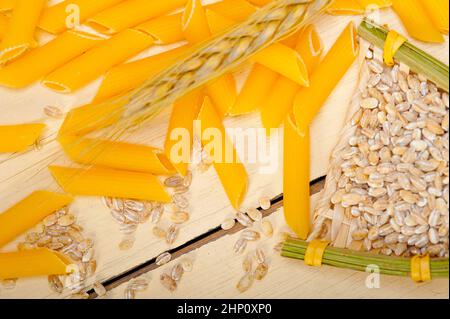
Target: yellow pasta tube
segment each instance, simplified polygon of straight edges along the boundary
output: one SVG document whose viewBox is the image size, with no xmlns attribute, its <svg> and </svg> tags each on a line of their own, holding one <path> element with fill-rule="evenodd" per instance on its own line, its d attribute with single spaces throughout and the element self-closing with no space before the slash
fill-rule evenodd
<svg viewBox="0 0 450 319">
<path fill-rule="evenodd" d="M 263 125 L 267 129 L 279 127 L 282 123 L 288 113 L 290 113 L 293 105 L 294 98 L 300 87 L 297 83 L 284 77 L 279 77 L 269 92 L 268 96 L 265 98 L 261 108 L 261 117 Z M 302 58 L 309 74 L 311 74 L 318 64 L 323 51 L 323 44 L 313 25 L 310 25 L 304 29 L 296 48 L 296 50 Z"/>
<path fill-rule="evenodd" d="M 75 27 L 76 25 L 71 26 L 70 24 L 82 23 L 92 16 L 124 1 L 125 0 L 66 0 L 49 7 L 44 10 L 38 24 L 39 28 L 53 34 L 57 34 L 63 32 L 69 27 Z"/>
<path fill-rule="evenodd" d="M 200 88 L 189 93 L 177 100 L 174 104 L 169 123 L 168 131 L 166 135 L 165 146 L 165 153 L 168 158 L 179 174 L 186 176 L 191 158 L 191 152 L 193 144 L 193 124 L 199 113 L 203 99 L 203 93 Z"/>
<path fill-rule="evenodd" d="M 101 85 L 93 102 L 98 102 L 106 100 L 108 98 L 125 93 L 140 86 L 143 82 L 164 69 L 165 68 L 176 61 L 177 59 L 188 51 L 189 47 L 187 44 L 183 46 L 169 51 L 132 62 L 119 65 L 109 70 L 101 84 Z"/>
<path fill-rule="evenodd" d="M 207 8 L 206 13 L 212 34 L 215 34 L 223 30 L 223 27 L 235 24 L 239 21 L 245 20 L 247 17 L 255 11 L 254 7 L 244 0 L 225 0 L 205 6 Z M 135 28 L 152 36 L 156 44 L 168 44 L 180 41 L 185 40 L 185 36 L 182 27 L 182 13 L 176 13 L 178 14 L 165 15 L 146 22 Z"/>
<path fill-rule="evenodd" d="M 17 0 L 0 0 L 0 12 L 8 11 L 12 10 L 14 5 L 16 1 Z"/>
<path fill-rule="evenodd" d="M 7 26 L 8 22 L 8 18 L 4 15 L 0 13 L 0 41 L 3 38 L 6 31 Z"/>
<path fill-rule="evenodd" d="M 45 127 L 45 124 L 23 124 L 21 125 L 16 125 L 0 126 L 0 134 L 1 138 L 0 145 L 0 153 L 10 153 L 23 151 L 34 144 L 42 133 Z"/>
<path fill-rule="evenodd" d="M 338 38 L 321 63 L 317 67 L 311 76 L 310 81 L 310 86 L 306 88 L 302 88 L 297 94 L 294 101 L 294 110 L 295 120 L 299 129 L 300 133 L 305 132 L 320 109 L 341 79 L 355 60 L 359 49 L 356 37 L 356 32 L 353 23 L 350 23 L 344 30 Z"/>
<path fill-rule="evenodd" d="M 230 115 L 239 115 L 253 112 L 260 108 L 275 82 L 280 76 L 275 72 L 261 65 L 256 63 L 253 67 L 242 88 L 236 100 L 235 104 L 230 111 Z M 290 47 L 295 46 L 298 40 L 299 33 L 296 33 L 279 42 Z"/>
<path fill-rule="evenodd" d="M 226 134 L 225 129 L 222 124 L 222 120 L 220 116 L 216 111 L 210 99 L 206 97 L 200 112 L 199 117 L 201 124 L 202 142 L 206 151 L 212 156 L 214 163 L 214 167 L 220 179 L 224 189 L 232 205 L 235 209 L 239 209 L 247 190 L 248 180 L 247 174 L 243 165 L 239 160 L 234 147 Z"/>
<path fill-rule="evenodd" d="M 248 0 L 249 2 L 258 6 L 264 6 L 269 3 L 273 1 L 274 0 Z"/>
<path fill-rule="evenodd" d="M 36 191 L 31 194 L 4 212 L 0 214 L 0 247 L 1 247 L 13 240 L 18 236 L 36 225 L 47 216 L 68 205 L 72 202 L 73 198 L 67 195 L 45 191 Z"/>
<path fill-rule="evenodd" d="M 283 182 L 283 207 L 285 219 L 287 224 L 296 234 L 301 239 L 306 239 L 309 233 L 310 225 L 310 143 L 309 128 L 304 132 L 304 136 L 299 135 L 292 115 L 288 115 L 285 121 L 284 134 L 284 175 Z"/>
<path fill-rule="evenodd" d="M 230 74 L 226 74 L 211 82 L 206 85 L 206 89 L 209 96 L 212 100 L 220 116 L 223 118 L 227 115 L 235 103 L 237 96 L 235 78 Z"/>
<path fill-rule="evenodd" d="M 31 84 L 77 57 L 101 42 L 101 38 L 83 32 L 71 31 L 67 31 L 48 43 L 42 46 L 32 50 L 27 54 L 19 58 L 13 62 L 0 69 L 0 84 L 12 88 L 21 88 Z"/>
<path fill-rule="evenodd" d="M 336 0 L 332 2 L 332 3 L 327 9 L 327 13 L 334 15 L 357 15 L 364 14 L 365 10 L 365 8 L 361 3 L 360 1 L 356 0 Z"/>
<path fill-rule="evenodd" d="M 327 13 L 334 15 L 358 15 L 363 14 L 367 11 L 384 8 L 388 7 L 392 5 L 392 0 L 335 0 L 327 9 Z"/>
<path fill-rule="evenodd" d="M 293 49 L 280 43 L 277 43 L 270 46 L 264 50 L 258 53 L 252 58 L 254 62 L 261 64 L 287 78 L 303 86 L 308 86 L 309 84 L 307 69 L 300 55 Z"/>
<path fill-rule="evenodd" d="M 392 0 L 358 0 L 365 9 L 378 8 L 386 8 L 392 6 Z"/>
<path fill-rule="evenodd" d="M 299 36 L 303 31 L 302 29 L 298 31 L 290 35 L 289 35 L 280 41 L 279 41 L 280 43 L 292 48 L 296 46 L 299 40 Z"/>
<path fill-rule="evenodd" d="M 194 44 L 202 42 L 209 38 L 211 35 L 209 28 L 205 10 L 200 0 L 188 0 L 185 10 L 182 16 L 182 29 L 186 40 L 189 42 Z"/>
<path fill-rule="evenodd" d="M 393 0 L 393 7 L 405 27 L 410 35 L 418 40 L 427 42 L 440 43 L 444 41 L 443 37 L 435 26 L 430 18 L 427 14 L 424 7 L 419 0 L 411 0 L 407 1 L 401 0 Z"/>
<path fill-rule="evenodd" d="M 4 38 L 0 44 L 0 64 L 8 62 L 16 58 L 21 55 L 30 48 L 37 46 L 37 42 L 34 38 L 34 34 L 39 17 L 46 2 L 45 0 L 16 0 L 11 17 L 7 26 Z"/>
<path fill-rule="evenodd" d="M 64 275 L 70 272 L 70 268 L 69 266 L 71 262 L 63 255 L 45 248 L 39 248 L 37 249 L 33 249 L 7 253 L 0 253 L 0 280 L 40 276 L 59 275 Z"/>
<path fill-rule="evenodd" d="M 252 14 L 256 12 L 257 8 L 249 3 L 248 1 L 244 0 L 224 0 L 206 6 L 207 9 L 217 13 L 224 17 L 233 21 L 240 22 L 245 20 Z"/>
<path fill-rule="evenodd" d="M 187 40 L 192 43 L 198 43 L 210 38 L 211 34 L 206 16 L 205 10 L 200 1 L 201 0 L 189 0 L 182 18 L 182 28 Z M 218 112 L 222 118 L 228 113 L 235 103 L 237 97 L 235 80 L 231 74 L 226 74 L 206 85 L 207 92 L 216 107 Z"/>
<path fill-rule="evenodd" d="M 421 3 L 428 15 L 431 19 L 436 28 L 442 33 L 447 34 L 449 33 L 449 0 L 420 0 Z"/>
<path fill-rule="evenodd" d="M 44 78 L 43 83 L 45 86 L 58 92 L 65 93 L 72 92 L 86 85 L 100 76 L 116 65 L 127 60 L 152 45 L 153 41 L 151 37 L 139 31 L 132 29 L 127 29 L 98 45 L 72 61 L 56 70 Z"/>
<path fill-rule="evenodd" d="M 263 103 L 268 93 L 277 80 L 279 75 L 270 69 L 258 64 L 255 64 L 245 82 L 237 98 L 235 103 L 230 112 L 230 115 L 235 116 L 250 113 L 256 111 Z"/>
<path fill-rule="evenodd" d="M 123 114 L 124 110 L 124 105 L 129 101 L 125 98 L 119 97 L 114 102 L 94 103 L 81 106 L 72 110 L 67 114 L 59 132 L 59 136 L 66 135 L 78 135 L 76 136 L 84 135 L 96 130 L 107 127 L 117 122 Z"/>
<path fill-rule="evenodd" d="M 213 35 L 218 34 L 224 31 L 233 26 L 237 23 L 236 21 L 228 18 L 216 12 L 209 9 L 206 9 L 205 13 L 206 15 L 209 27 L 210 30 Z"/>
<path fill-rule="evenodd" d="M 174 172 L 172 165 L 163 153 L 155 148 L 146 146 L 120 142 L 113 142 L 96 139 L 92 139 L 69 136 L 60 136 L 58 140 L 65 152 L 72 161 L 82 164 L 93 165 L 117 169 L 150 173 L 158 175 L 167 175 Z"/>
<path fill-rule="evenodd" d="M 74 195 L 97 196 L 104 196 L 162 202 L 166 203 L 171 201 L 170 197 L 156 177 L 157 176 L 147 173 L 126 171 L 93 167 L 86 169 L 82 169 L 54 166 L 50 166 L 49 169 L 57 182 L 66 192 Z"/>
<path fill-rule="evenodd" d="M 184 40 L 184 34 L 182 30 L 181 20 L 182 14 L 175 14 L 162 16 L 157 18 L 146 22 L 136 27 L 137 30 L 144 32 L 151 36 L 154 40 L 155 44 L 162 44 L 160 45 L 175 43 Z"/>
<path fill-rule="evenodd" d="M 160 1 L 138 0 L 128 0 L 102 12 L 93 17 L 88 20 L 87 24 L 99 32 L 106 34 L 113 34 L 121 31 L 127 28 L 136 26 L 149 20 L 168 13 L 185 5 L 187 0 L 168 0 Z"/>
</svg>

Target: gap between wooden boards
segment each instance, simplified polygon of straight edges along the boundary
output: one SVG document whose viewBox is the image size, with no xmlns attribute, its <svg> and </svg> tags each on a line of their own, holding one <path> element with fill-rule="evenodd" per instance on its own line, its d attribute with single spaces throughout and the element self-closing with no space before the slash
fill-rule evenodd
<svg viewBox="0 0 450 319">
<path fill-rule="evenodd" d="M 244 227 L 237 223 L 233 229 L 225 231 L 219 226 L 202 235 L 195 238 L 178 247 L 168 251 L 172 255 L 172 259 L 175 259 L 223 237 L 229 235 L 236 233 L 242 230 Z M 108 291 L 109 291 L 132 279 L 142 275 L 160 267 L 155 263 L 156 257 L 144 263 L 137 266 L 102 283 Z M 272 214 L 282 207 L 283 201 L 283 193 L 270 200 L 272 205 L 270 209 L 263 212 L 263 217 L 266 217 Z M 323 189 L 325 182 L 325 177 L 322 177 L 315 180 L 310 183 L 310 193 L 313 195 L 319 192 Z M 93 299 L 97 297 L 97 294 L 92 290 L 88 290 L 89 299 Z"/>
</svg>

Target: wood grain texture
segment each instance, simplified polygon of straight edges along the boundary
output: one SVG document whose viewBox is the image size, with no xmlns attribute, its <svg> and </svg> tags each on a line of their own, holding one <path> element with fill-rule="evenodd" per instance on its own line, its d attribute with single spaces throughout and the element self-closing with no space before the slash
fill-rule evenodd
<svg viewBox="0 0 450 319">
<path fill-rule="evenodd" d="M 219 239 L 195 250 L 141 276 L 150 281 L 149 288 L 144 292 L 137 294 L 137 298 L 147 299 L 170 298 L 174 299 L 195 298 L 219 298 L 246 299 L 285 298 L 320 298 L 341 299 L 354 298 L 358 299 L 379 298 L 449 298 L 449 283 L 447 279 L 440 279 L 422 284 L 416 284 L 410 278 L 381 275 L 380 280 L 380 288 L 369 289 L 366 285 L 366 280 L 369 274 L 326 266 L 319 268 L 305 266 L 302 261 L 282 257 L 272 249 L 278 241 L 276 234 L 280 230 L 284 232 L 284 222 L 282 208 L 275 213 L 265 219 L 271 220 L 276 232 L 272 238 L 265 238 L 249 245 L 242 255 L 236 255 L 232 248 L 242 231 Z M 265 279 L 261 281 L 255 281 L 252 287 L 244 293 L 239 293 L 235 287 L 240 278 L 244 275 L 242 263 L 246 255 L 253 254 L 256 248 L 262 248 L 268 258 L 269 272 Z M 186 257 L 194 260 L 193 271 L 185 274 L 181 280 L 176 291 L 171 293 L 163 287 L 159 281 L 159 276 L 165 272 L 170 272 L 171 268 Z M 124 283 L 107 294 L 104 298 L 123 298 L 127 283 Z M 313 196 L 313 203 L 318 197 Z"/>
<path fill-rule="evenodd" d="M 151 236 L 151 224 L 139 226 L 134 247 L 128 251 L 120 251 L 117 247 L 121 239 L 118 228 L 99 198 L 78 197 L 71 209 L 85 228 L 87 235 L 95 238 L 98 267 L 97 275 L 90 281 L 107 281 L 151 260 L 162 252 L 183 244 L 217 227 L 233 211 L 214 171 L 210 170 L 203 174 L 196 173 L 191 189 L 190 202 L 191 219 L 181 230 L 180 236 L 172 248 Z M 45 89 L 38 84 L 23 90 L 12 90 L 0 88 L 1 109 L 0 123 L 5 124 L 40 121 L 45 120 L 48 126 L 47 136 L 51 136 L 57 131 L 61 121 L 45 119 L 42 110 L 47 105 L 61 106 L 65 111 L 90 101 L 99 85 L 99 80 L 74 94 L 68 95 L 59 95 Z M 55 143 L 50 143 L 40 150 L 4 162 L 6 156 L 0 157 L 0 211 L 4 210 L 33 190 L 42 188 L 53 190 L 59 189 L 52 181 L 46 169 L 46 162 L 40 162 L 49 157 L 48 163 L 68 164 L 66 157 L 53 155 L 60 147 Z M 311 153 L 312 171 L 312 179 L 325 175 L 329 157 L 345 118 L 348 104 L 357 82 L 357 66 L 355 65 L 347 74 L 325 105 L 312 126 L 312 134 L 314 141 Z M 350 289 L 364 278 L 361 275 L 343 271 L 342 275 L 336 270 L 325 271 L 301 267 L 293 268 L 298 277 L 299 284 L 319 280 L 311 285 L 313 290 L 293 289 L 284 291 L 285 295 L 267 288 L 276 283 L 282 284 L 290 279 L 289 271 L 283 272 L 284 265 L 298 264 L 297 262 L 282 259 L 278 268 L 264 281 L 265 291 L 261 290 L 257 296 L 276 297 L 323 297 L 341 294 L 338 289 Z M 282 167 L 278 167 L 272 174 L 260 174 L 258 165 L 246 165 L 250 179 L 250 186 L 243 207 L 255 207 L 262 195 L 274 197 L 282 192 Z M 0 288 L 0 298 L 61 298 L 50 291 L 45 278 L 20 279 L 15 290 L 7 290 Z M 235 276 L 227 271 L 215 271 L 211 249 L 204 253 L 212 258 L 209 262 L 205 260 L 205 267 L 209 265 L 213 268 L 203 272 L 200 276 L 217 277 L 216 284 L 203 291 L 199 285 L 197 291 L 190 290 L 192 294 L 184 297 L 207 296 L 233 296 L 234 290 L 226 285 Z M 170 112 L 168 108 L 147 126 L 126 139 L 131 142 L 139 142 L 160 148 L 163 144 Z M 324 16 L 317 21 L 317 28 L 328 49 L 348 22 L 353 18 L 357 23 L 360 18 Z M 431 282 L 433 289 L 422 291 L 407 281 L 386 280 L 386 285 L 393 290 L 402 289 L 406 298 L 418 289 L 417 294 L 432 296 L 432 291 L 441 291 Z M 226 119 L 226 127 L 262 127 L 257 114 Z M 448 38 L 444 45 L 427 45 L 415 42 L 420 47 L 448 64 Z M 384 10 L 381 16 L 381 23 L 387 23 L 400 32 L 404 32 L 395 15 L 389 10 Z M 327 278 L 332 283 L 343 281 L 337 288 L 327 285 L 322 294 L 318 293 L 320 288 L 326 281 L 320 278 Z M 34 166 L 23 174 L 10 177 L 39 161 L 41 166 Z M 1 251 L 15 250 L 15 243 L 11 243 Z M 156 48 L 143 53 L 141 57 L 151 54 L 160 49 Z M 234 265 L 239 261 L 231 260 L 224 265 Z M 282 223 L 281 212 L 277 223 Z M 280 129 L 279 140 L 283 136 Z M 160 297 L 166 296 L 162 291 Z M 359 278 L 356 282 L 353 277 Z"/>
</svg>

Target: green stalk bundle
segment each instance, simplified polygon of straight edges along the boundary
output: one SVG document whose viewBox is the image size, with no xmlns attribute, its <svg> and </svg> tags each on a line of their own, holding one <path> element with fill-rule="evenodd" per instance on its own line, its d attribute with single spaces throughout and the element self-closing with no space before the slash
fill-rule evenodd
<svg viewBox="0 0 450 319">
<path fill-rule="evenodd" d="M 325 251 L 323 257 L 323 264 L 336 267 L 366 272 L 367 266 L 377 265 L 381 274 L 400 276 L 410 276 L 411 258 L 387 256 L 364 252 L 355 251 L 347 249 L 328 247 Z M 282 244 L 281 256 L 286 257 L 303 260 L 309 243 L 305 241 L 293 238 L 289 238 Z M 430 267 L 432 278 L 448 278 L 449 274 L 449 262 L 448 258 L 432 258 L 430 261 Z"/>
<path fill-rule="evenodd" d="M 423 75 L 447 92 L 449 92 L 449 66 L 438 60 L 409 42 L 405 42 L 395 54 L 394 58 L 408 66 L 413 72 Z M 365 18 L 360 25 L 358 29 L 359 36 L 381 49 L 383 49 L 387 35 L 389 31 L 387 28 L 380 26 Z"/>
</svg>

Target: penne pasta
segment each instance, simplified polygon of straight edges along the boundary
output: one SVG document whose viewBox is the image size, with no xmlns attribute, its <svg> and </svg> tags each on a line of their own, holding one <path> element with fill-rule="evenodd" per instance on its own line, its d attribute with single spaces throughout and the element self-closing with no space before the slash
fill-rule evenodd
<svg viewBox="0 0 450 319">
<path fill-rule="evenodd" d="M 34 144 L 35 144 L 45 127 L 45 124 L 23 124 L 21 125 L 16 125 L 0 126 L 0 134 L 1 138 L 0 145 L 0 153 L 11 153 L 23 151 Z"/>
<path fill-rule="evenodd" d="M 303 30 L 301 28 L 300 30 L 294 33 L 289 35 L 282 40 L 278 42 L 292 48 L 294 48 L 297 44 L 299 40 L 299 38 Z"/>
<path fill-rule="evenodd" d="M 158 175 L 167 175 L 174 172 L 173 168 L 166 156 L 156 149 L 148 146 L 132 144 L 120 142 L 113 142 L 96 139 L 91 139 L 69 136 L 60 136 L 58 140 L 65 152 L 73 162 L 82 164 L 93 165 L 117 169 L 150 173 Z"/>
<path fill-rule="evenodd" d="M 239 209 L 247 190 L 248 180 L 247 174 L 243 165 L 239 160 L 235 149 L 231 141 L 226 134 L 225 129 L 222 124 L 222 119 L 215 109 L 210 99 L 206 96 L 199 115 L 199 119 L 201 124 L 201 131 L 202 141 L 205 151 L 212 157 L 214 167 L 226 193 L 232 205 L 235 209 Z"/>
<path fill-rule="evenodd" d="M 234 24 L 245 19 L 256 10 L 254 7 L 244 0 L 225 0 L 205 6 L 206 10 L 206 13 L 212 34 L 220 32 L 213 27 L 217 26 L 223 26 L 224 23 L 230 23 Z M 185 40 L 185 36 L 182 27 L 182 13 L 176 13 L 159 17 L 146 22 L 136 27 L 139 30 L 148 34 L 153 37 L 156 44 L 169 44 Z M 221 27 L 220 31 L 224 29 Z"/>
<path fill-rule="evenodd" d="M 65 93 L 72 92 L 88 84 L 106 72 L 114 66 L 125 61 L 149 47 L 153 44 L 152 38 L 142 32 L 132 29 L 127 29 L 91 49 L 81 56 L 73 60 L 46 76 L 43 80 L 43 84 L 47 87 L 58 92 Z"/>
<path fill-rule="evenodd" d="M 248 1 L 244 0 L 224 0 L 205 6 L 209 10 L 215 12 L 228 19 L 233 21 L 240 22 L 245 20 L 252 14 L 256 12 L 257 8 L 249 3 Z"/>
<path fill-rule="evenodd" d="M 253 112 L 259 109 L 278 78 L 280 77 L 279 74 L 261 65 L 256 63 L 253 67 L 242 88 L 236 100 L 235 104 L 230 111 L 230 115 L 236 116 Z M 290 47 L 294 47 L 298 41 L 299 33 L 297 32 L 284 39 L 281 43 Z"/>
<path fill-rule="evenodd" d="M 438 29 L 433 23 L 433 22 L 427 14 L 424 7 L 419 0 L 412 0 L 408 1 L 400 0 L 393 0 L 393 8 L 399 17 L 411 36 L 418 40 L 435 43 L 442 43 L 444 40 Z"/>
<path fill-rule="evenodd" d="M 182 30 L 187 41 L 193 44 L 200 43 L 211 37 L 211 33 L 209 29 L 208 23 L 205 10 L 200 0 L 188 0 L 185 10 L 182 16 Z"/>
<path fill-rule="evenodd" d="M 175 49 L 168 51 L 136 61 L 119 65 L 109 70 L 101 84 L 101 85 L 93 102 L 100 102 L 112 97 L 123 94 L 138 87 L 146 80 L 152 77 L 177 60 L 181 56 L 190 50 L 188 44 Z"/>
<path fill-rule="evenodd" d="M 200 1 L 201 0 L 189 0 L 182 17 L 182 29 L 185 35 L 185 37 L 189 42 L 194 44 L 202 42 L 211 37 L 211 33 L 206 16 L 205 10 Z M 222 118 L 229 112 L 235 103 L 237 97 L 235 80 L 231 74 L 226 74 L 205 85 L 206 89 L 213 102 Z"/>
<path fill-rule="evenodd" d="M 153 19 L 142 24 L 136 27 L 136 29 L 149 35 L 154 39 L 155 44 L 159 44 L 164 45 L 173 43 L 185 40 L 184 34 L 182 30 L 181 20 L 182 14 L 178 13 L 179 14 L 167 15 L 163 16 Z"/>
<path fill-rule="evenodd" d="M 307 69 L 300 55 L 293 49 L 285 45 L 277 43 L 270 46 L 269 47 L 253 56 L 252 60 L 270 69 L 302 86 L 308 86 L 309 84 Z"/>
<path fill-rule="evenodd" d="M 46 248 L 36 248 L 38 249 L 21 250 L 23 251 L 4 253 L 0 253 L 0 279 L 4 280 L 6 279 L 32 277 L 39 276 L 60 275 L 64 275 L 70 272 L 70 260 L 61 254 L 50 250 Z"/>
<path fill-rule="evenodd" d="M 294 101 L 294 113 L 296 122 L 300 133 L 306 132 L 313 119 L 341 79 L 355 60 L 359 49 L 356 37 L 356 31 L 352 22 L 343 31 L 325 57 L 312 74 L 310 80 L 310 86 L 306 88 L 302 88 L 297 94 Z"/>
<path fill-rule="evenodd" d="M 274 0 L 248 0 L 249 2 L 258 6 L 264 6 L 269 3 L 273 1 Z"/>
<path fill-rule="evenodd" d="M 367 11 L 371 11 L 388 7 L 392 6 L 392 0 L 335 0 L 327 9 L 327 13 L 334 15 L 358 15 L 363 14 Z"/>
<path fill-rule="evenodd" d="M 34 37 L 34 35 L 38 20 L 46 2 L 45 0 L 16 0 L 12 13 L 7 26 L 5 34 L 0 44 L 0 64 L 6 63 L 18 57 L 31 48 L 37 46 L 37 43 Z"/>
<path fill-rule="evenodd" d="M 206 9 L 205 13 L 207 18 L 208 24 L 210 30 L 213 35 L 218 34 L 224 31 L 237 24 L 238 23 L 234 20 L 230 19 L 210 9 Z"/>
<path fill-rule="evenodd" d="M 235 103 L 237 96 L 236 87 L 236 83 L 234 77 L 230 74 L 226 74 L 210 82 L 206 86 L 206 90 L 209 96 L 213 102 L 220 116 L 223 118 L 228 114 Z"/>
<path fill-rule="evenodd" d="M 4 246 L 29 229 L 36 225 L 47 216 L 68 205 L 73 201 L 73 198 L 67 195 L 45 191 L 36 191 L 31 194 L 4 212 L 0 214 L 0 247 Z"/>
<path fill-rule="evenodd" d="M 242 89 L 237 97 L 236 102 L 230 111 L 230 115 L 235 116 L 250 113 L 256 111 L 263 103 L 267 95 L 279 77 L 279 75 L 270 69 L 258 64 L 255 64 L 246 80 Z"/>
<path fill-rule="evenodd" d="M 72 28 L 76 28 L 76 23 L 81 23 L 98 13 L 103 11 L 124 1 L 124 0 L 66 0 L 49 7 L 44 10 L 38 24 L 39 28 L 45 31 L 53 34 L 57 34 L 67 30 L 68 26 Z"/>
<path fill-rule="evenodd" d="M 283 209 L 286 222 L 300 239 L 306 239 L 309 233 L 310 225 L 310 141 L 309 128 L 304 132 L 304 136 L 300 136 L 297 131 L 293 116 L 290 115 L 286 117 L 284 128 L 284 162 L 283 185 Z"/>
<path fill-rule="evenodd" d="M 105 196 L 140 200 L 155 201 L 167 203 L 171 201 L 170 197 L 161 184 L 155 175 L 146 173 L 126 171 L 93 167 L 94 168 L 82 169 L 54 166 L 50 166 L 49 169 L 56 181 L 66 192 L 74 195 L 97 196 Z"/>
<path fill-rule="evenodd" d="M 420 1 L 426 12 L 432 21 L 435 26 L 441 33 L 445 34 L 449 33 L 449 0 L 422 0 Z"/>
<path fill-rule="evenodd" d="M 201 88 L 187 94 L 179 99 L 174 103 L 173 108 L 169 122 L 169 126 L 165 142 L 165 153 L 168 158 L 179 174 L 186 176 L 191 158 L 191 152 L 193 145 L 193 138 L 194 134 L 193 129 L 193 125 L 194 121 L 198 116 L 204 97 Z M 190 143 L 186 144 L 186 139 Z"/>
<path fill-rule="evenodd" d="M 114 101 L 110 101 L 90 104 L 78 107 L 72 110 L 67 114 L 63 123 L 59 131 L 59 136 L 70 135 L 80 136 L 109 126 L 117 122 L 122 117 L 124 110 L 124 105 L 129 101 L 124 97 L 117 97 Z"/>
<path fill-rule="evenodd" d="M 4 15 L 0 13 L 0 42 L 3 37 L 4 37 L 6 30 L 8 22 L 8 18 Z"/>
<path fill-rule="evenodd" d="M 392 5 L 392 0 L 358 0 L 365 9 L 376 8 L 384 8 L 391 7 Z"/>
<path fill-rule="evenodd" d="M 3 12 L 12 10 L 14 5 L 16 1 L 17 0 L 0 0 L 0 12 Z"/>
<path fill-rule="evenodd" d="M 279 77 L 268 92 L 269 93 L 261 107 L 261 117 L 263 125 L 267 129 L 279 127 L 282 123 L 288 113 L 290 113 L 293 106 L 293 102 L 296 94 L 301 87 L 295 82 L 284 77 Z M 313 25 L 309 25 L 302 32 L 295 50 L 299 53 L 303 60 L 307 69 L 309 76 L 319 63 L 323 50 L 323 44 Z"/>
<path fill-rule="evenodd" d="M 93 35 L 82 32 L 72 31 L 67 31 L 48 43 L 31 51 L 13 62 L 0 69 L 0 84 L 12 88 L 21 88 L 29 85 L 67 63 L 95 46 L 103 40 Z"/>
<path fill-rule="evenodd" d="M 89 19 L 87 24 L 98 32 L 106 34 L 114 34 L 128 28 L 133 27 L 151 19 L 168 13 L 185 5 L 187 0 L 168 0 L 160 1 L 138 0 L 128 0 L 104 11 Z"/>
<path fill-rule="evenodd" d="M 336 0 L 332 2 L 332 3 L 327 9 L 327 13 L 334 15 L 357 15 L 364 14 L 366 8 L 362 5 L 361 1 L 355 0 Z"/>
<path fill-rule="evenodd" d="M 299 54 L 305 64 L 308 74 L 312 74 L 320 62 L 321 56 L 324 50 L 324 46 L 322 40 L 314 26 L 315 25 L 309 25 L 302 29 L 298 37 L 295 49 Z"/>
</svg>

